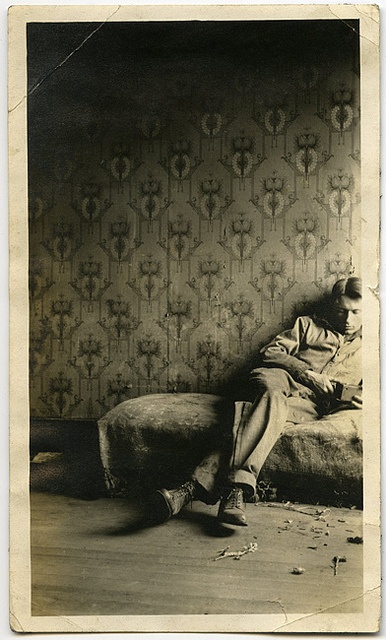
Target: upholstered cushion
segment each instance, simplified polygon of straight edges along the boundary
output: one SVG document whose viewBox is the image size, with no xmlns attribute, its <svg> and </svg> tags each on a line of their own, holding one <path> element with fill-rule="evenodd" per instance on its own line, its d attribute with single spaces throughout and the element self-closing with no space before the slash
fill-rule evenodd
<svg viewBox="0 0 386 640">
<path fill-rule="evenodd" d="M 215 395 L 188 393 L 186 394 L 156 394 L 143 396 L 123 402 L 109 412 L 98 421 L 101 458 L 104 469 L 108 488 L 114 493 L 124 494 L 135 485 L 151 486 L 184 480 L 206 453 L 217 446 L 231 431 L 233 422 L 234 406 L 233 402 Z"/>
<path fill-rule="evenodd" d="M 260 477 L 267 480 L 275 487 L 279 487 L 282 498 L 313 503 L 318 502 L 326 502 L 340 506 L 362 506 L 362 459 L 363 455 L 362 444 L 362 411 L 353 409 L 340 411 L 317 420 L 299 425 L 287 424 L 283 434 L 272 450 L 262 470 Z"/>
</svg>

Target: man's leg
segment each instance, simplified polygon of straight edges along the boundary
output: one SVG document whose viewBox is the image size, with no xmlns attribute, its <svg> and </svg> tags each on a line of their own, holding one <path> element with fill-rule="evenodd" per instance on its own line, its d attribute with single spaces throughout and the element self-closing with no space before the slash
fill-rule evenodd
<svg viewBox="0 0 386 640">
<path fill-rule="evenodd" d="M 229 460 L 231 459 L 233 447 L 233 435 L 241 421 L 245 419 L 249 414 L 252 403 L 243 401 L 236 401 L 235 406 L 232 431 L 227 431 L 223 433 L 221 445 L 217 450 L 213 451 L 208 455 L 197 465 L 192 474 L 192 478 L 197 482 L 197 498 L 207 504 L 214 504 L 221 498 L 224 485 L 227 483 L 229 471 Z"/>
<path fill-rule="evenodd" d="M 258 392 L 248 417 L 234 426 L 233 439 L 233 450 L 230 464 L 228 480 L 229 487 L 220 505 L 219 518 L 224 522 L 240 525 L 246 524 L 243 506 L 243 498 L 250 498 L 255 494 L 256 481 L 262 467 L 272 448 L 281 434 L 289 415 L 289 408 L 291 408 L 291 421 L 301 422 L 305 415 L 310 419 L 315 419 L 319 416 L 312 392 L 307 388 L 297 383 L 285 370 L 276 368 L 261 368 L 252 371 L 252 378 L 256 383 Z M 297 400 L 298 407 L 293 410 L 292 400 Z"/>
<path fill-rule="evenodd" d="M 221 450 L 215 451 L 204 458 L 196 467 L 189 481 L 176 489 L 170 490 L 162 489 L 157 492 L 160 500 L 160 510 L 165 519 L 177 514 L 188 502 L 197 499 L 209 504 L 215 504 L 222 495 L 219 513 L 220 520 L 231 524 L 246 525 L 243 507 L 243 493 L 247 497 L 251 497 L 255 494 L 256 480 L 265 460 L 276 441 L 280 436 L 288 416 L 288 405 L 299 398 L 299 405 L 290 419 L 295 422 L 301 422 L 305 414 L 309 420 L 318 416 L 315 403 L 310 399 L 312 392 L 302 385 L 297 384 L 285 370 L 274 368 L 261 368 L 252 372 L 252 379 L 256 381 L 258 392 L 250 411 L 238 415 L 238 411 L 250 403 L 237 403 L 232 438 L 222 443 Z M 293 393 L 297 398 L 290 398 Z"/>
<path fill-rule="evenodd" d="M 174 489 L 160 489 L 156 492 L 154 508 L 161 522 L 179 513 L 184 506 L 194 500 L 199 500 L 207 504 L 215 504 L 221 497 L 223 488 L 226 483 L 233 443 L 232 432 L 227 430 L 223 434 L 218 448 L 205 456 L 195 468 L 187 482 Z M 246 406 L 251 403 L 235 402 L 235 408 L 234 423 L 238 423 Z"/>
<path fill-rule="evenodd" d="M 252 372 L 252 378 L 257 384 L 257 395 L 248 418 L 235 425 L 233 436 L 234 443 L 229 476 L 230 481 L 248 485 L 254 490 L 257 478 L 264 463 L 274 445 L 281 434 L 288 418 L 296 422 L 301 422 L 305 411 L 309 420 L 318 418 L 318 413 L 312 392 L 307 388 L 295 382 L 291 375 L 283 369 L 273 368 L 260 368 Z M 296 400 L 300 403 L 295 415 L 293 410 L 296 406 Z M 291 399 L 290 408 L 287 400 L 293 395 L 294 404 Z M 292 411 L 289 417 L 289 407 Z"/>
<path fill-rule="evenodd" d="M 219 450 L 213 452 L 208 455 L 200 462 L 192 473 L 192 477 L 197 485 L 197 497 L 200 496 L 199 499 L 207 504 L 215 504 L 219 498 L 219 487 L 221 487 L 220 475 L 220 471 L 223 467 L 223 454 Z"/>
<path fill-rule="evenodd" d="M 223 453 L 218 450 L 206 456 L 197 466 L 188 480 L 178 487 L 174 489 L 158 489 L 153 497 L 153 516 L 160 522 L 168 520 L 171 517 L 178 514 L 183 507 L 194 500 L 199 500 L 207 504 L 215 504 L 219 499 L 221 494 L 219 490 L 219 479 L 221 475 L 220 470 L 222 466 Z"/>
</svg>

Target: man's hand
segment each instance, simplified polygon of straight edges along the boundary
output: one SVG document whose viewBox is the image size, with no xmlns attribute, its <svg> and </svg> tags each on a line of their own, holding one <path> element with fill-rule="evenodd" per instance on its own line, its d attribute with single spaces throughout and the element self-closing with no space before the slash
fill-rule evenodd
<svg viewBox="0 0 386 640">
<path fill-rule="evenodd" d="M 322 395 L 334 395 L 334 387 L 332 382 L 328 376 L 324 374 L 314 372 L 314 371 L 309 369 L 302 373 L 300 377 L 300 382 L 314 391 Z"/>
<path fill-rule="evenodd" d="M 358 409 L 362 409 L 363 404 L 362 397 L 363 396 L 356 395 L 352 397 L 350 403 L 352 407 Z"/>
</svg>

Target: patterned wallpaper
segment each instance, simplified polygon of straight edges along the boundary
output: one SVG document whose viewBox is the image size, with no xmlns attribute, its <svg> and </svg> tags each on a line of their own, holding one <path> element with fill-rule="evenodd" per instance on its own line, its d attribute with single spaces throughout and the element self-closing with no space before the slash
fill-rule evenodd
<svg viewBox="0 0 386 640">
<path fill-rule="evenodd" d="M 244 65 L 217 59 L 209 69 L 195 59 L 174 64 L 137 62 L 140 71 L 116 78 L 114 90 L 120 101 L 110 103 L 103 96 L 103 72 L 100 81 L 100 100 L 89 106 L 84 98 L 87 75 L 52 78 L 30 97 L 30 240 L 31 412 L 34 416 L 97 418 L 121 401 L 144 394 L 164 392 L 242 393 L 244 376 L 255 362 L 257 351 L 268 339 L 328 289 L 338 278 L 360 270 L 360 179 L 359 82 L 356 47 L 345 43 L 337 53 L 326 46 L 317 58 L 292 57 L 287 64 L 266 60 L 259 76 L 259 61 Z M 43 104 L 42 119 L 47 121 L 47 139 L 32 134 Z M 75 105 L 79 89 L 81 108 Z"/>
</svg>

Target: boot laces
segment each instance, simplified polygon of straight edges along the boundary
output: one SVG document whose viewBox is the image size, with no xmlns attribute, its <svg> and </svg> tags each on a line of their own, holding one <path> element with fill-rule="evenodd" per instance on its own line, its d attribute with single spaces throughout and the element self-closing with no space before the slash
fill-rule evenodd
<svg viewBox="0 0 386 640">
<path fill-rule="evenodd" d="M 190 502 L 191 503 L 193 502 L 194 492 L 194 485 L 191 481 L 187 481 L 187 482 L 180 486 L 179 490 L 183 495 L 186 502 Z"/>
<path fill-rule="evenodd" d="M 243 493 L 242 489 L 238 487 L 233 487 L 235 488 L 232 488 L 228 495 L 227 500 L 228 503 L 230 508 L 242 508 L 243 506 Z"/>
</svg>

